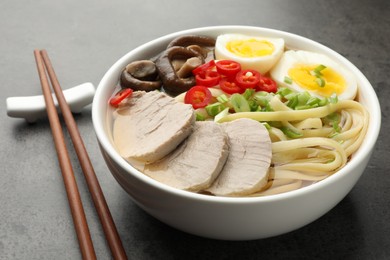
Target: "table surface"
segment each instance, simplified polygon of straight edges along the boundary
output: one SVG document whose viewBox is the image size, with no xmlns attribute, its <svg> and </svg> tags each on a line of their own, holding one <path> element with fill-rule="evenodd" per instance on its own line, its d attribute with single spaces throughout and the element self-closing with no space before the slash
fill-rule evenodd
<svg viewBox="0 0 390 260">
<path fill-rule="evenodd" d="M 79 1 L 73 0 L 60 2 L 47 0 L 25 1 L 1 0 L 0 5 L 0 122 L 0 259 L 81 259 L 48 121 L 44 118 L 31 125 L 21 119 L 9 118 L 6 113 L 6 97 L 39 95 L 41 91 L 33 54 L 35 48 L 47 49 L 63 89 L 91 81 L 96 87 L 108 68 L 120 57 L 135 47 L 162 35 L 180 30 L 213 25 L 246 25 L 273 28 L 301 35 L 322 43 L 342 54 L 358 67 L 373 85 L 381 102 L 382 114 L 382 130 L 376 148 L 363 175 L 351 192 L 335 207 L 323 217 L 300 229 L 277 237 L 252 241 L 220 241 L 196 237 L 171 228 L 148 215 L 133 203 L 109 172 L 99 151 L 91 120 L 91 107 L 87 106 L 80 115 L 75 117 L 129 258 L 136 259 L 190 259 L 194 258 L 217 259 L 390 259 L 390 164 L 389 133 L 384 129 L 389 129 L 390 67 L 390 3 L 386 0 L 339 0 L 317 1 L 307 0 L 285 1 L 281 0 L 247 1 L 218 0 L 214 1 L 147 1 L 143 0 Z M 71 156 L 97 255 L 101 259 L 110 259 L 111 255 L 74 152 Z"/>
</svg>

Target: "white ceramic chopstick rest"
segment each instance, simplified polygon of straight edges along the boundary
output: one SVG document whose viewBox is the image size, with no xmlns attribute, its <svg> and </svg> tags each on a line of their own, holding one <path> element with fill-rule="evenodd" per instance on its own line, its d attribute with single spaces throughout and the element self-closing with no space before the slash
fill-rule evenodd
<svg viewBox="0 0 390 260">
<path fill-rule="evenodd" d="M 11 97 L 7 98 L 6 102 L 7 110 L 7 114 L 9 117 L 22 118 L 26 119 L 27 122 L 32 123 L 38 119 L 47 116 L 46 112 L 45 103 L 43 95 L 36 95 L 38 96 L 16 97 Z M 83 108 L 88 105 L 91 104 L 95 93 L 95 88 L 93 84 L 88 82 L 63 91 L 64 96 L 70 108 L 73 113 L 80 113 Z M 55 105 L 58 110 L 58 102 L 56 98 L 54 93 L 52 94 L 54 101 Z"/>
</svg>

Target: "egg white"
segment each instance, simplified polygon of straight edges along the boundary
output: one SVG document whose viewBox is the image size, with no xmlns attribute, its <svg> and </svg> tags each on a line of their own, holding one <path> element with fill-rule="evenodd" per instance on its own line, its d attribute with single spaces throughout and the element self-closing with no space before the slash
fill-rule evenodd
<svg viewBox="0 0 390 260">
<path fill-rule="evenodd" d="M 232 60 L 237 62 L 241 64 L 242 69 L 252 69 L 264 74 L 268 72 L 280 58 L 283 53 L 284 49 L 284 40 L 280 38 L 274 38 L 258 37 L 246 35 L 238 34 L 224 34 L 217 37 L 215 48 L 215 56 L 217 60 Z M 228 42 L 236 40 L 248 40 L 250 39 L 255 39 L 261 41 L 268 41 L 274 45 L 274 51 L 270 55 L 255 57 L 241 57 L 229 51 L 226 47 Z"/>
<path fill-rule="evenodd" d="M 345 89 L 342 93 L 338 95 L 338 99 L 354 99 L 356 95 L 357 91 L 357 83 L 354 75 L 339 64 L 325 55 L 318 53 L 300 50 L 297 51 L 293 50 L 287 50 L 282 56 L 276 65 L 272 69 L 270 72 L 271 77 L 276 81 L 278 85 L 292 89 L 299 92 L 307 91 L 311 94 L 318 97 L 324 97 L 315 91 L 311 91 L 301 88 L 298 84 L 293 81 L 289 84 L 285 82 L 285 77 L 288 76 L 289 69 L 293 67 L 297 64 L 306 65 L 324 65 L 329 68 L 331 68 L 335 71 L 342 76 L 345 81 L 346 85 Z"/>
</svg>

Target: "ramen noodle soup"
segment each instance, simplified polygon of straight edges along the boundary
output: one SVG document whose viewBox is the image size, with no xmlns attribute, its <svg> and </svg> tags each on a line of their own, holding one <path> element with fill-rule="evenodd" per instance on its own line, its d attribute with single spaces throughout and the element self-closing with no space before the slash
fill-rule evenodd
<svg viewBox="0 0 390 260">
<path fill-rule="evenodd" d="M 157 57 L 145 57 L 145 60 L 131 62 L 124 68 L 112 98 L 108 117 L 114 143 L 121 156 L 146 175 L 171 186 L 198 193 L 220 196 L 263 196 L 287 192 L 321 181 L 344 167 L 363 141 L 369 124 L 369 114 L 359 102 L 359 91 L 354 75 L 340 64 L 323 54 L 302 50 L 287 49 L 282 38 L 269 38 L 258 35 L 244 35 L 231 33 L 212 38 L 200 35 L 182 36 L 171 41 Z M 228 123 L 239 122 L 243 119 L 248 120 L 248 128 L 235 129 Z M 217 185 L 226 185 L 226 192 L 218 192 Z M 249 188 L 235 182 L 253 182 Z M 253 179 L 245 179 L 250 175 Z"/>
</svg>

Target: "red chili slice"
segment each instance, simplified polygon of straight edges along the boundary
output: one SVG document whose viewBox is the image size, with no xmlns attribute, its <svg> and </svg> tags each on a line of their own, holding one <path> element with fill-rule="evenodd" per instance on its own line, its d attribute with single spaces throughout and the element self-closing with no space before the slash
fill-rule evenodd
<svg viewBox="0 0 390 260">
<path fill-rule="evenodd" d="M 197 67 L 192 71 L 193 75 L 196 75 L 200 73 L 205 71 L 210 70 L 215 67 L 215 62 L 214 60 L 210 60 L 210 61 L 201 65 Z"/>
<path fill-rule="evenodd" d="M 261 75 L 259 82 L 257 86 L 257 90 L 262 91 L 271 92 L 276 93 L 277 91 L 277 83 L 272 79 L 268 77 L 262 76 Z"/>
<path fill-rule="evenodd" d="M 240 63 L 230 60 L 221 60 L 216 62 L 216 66 L 218 73 L 227 77 L 233 77 L 241 70 L 241 66 Z"/>
<path fill-rule="evenodd" d="M 249 70 L 243 70 L 237 73 L 236 77 L 236 81 L 240 88 L 241 87 L 243 89 L 251 88 L 255 88 L 258 84 L 261 76 L 260 73 L 254 70 L 247 69 Z"/>
<path fill-rule="evenodd" d="M 211 99 L 212 95 L 210 91 L 207 87 L 203 86 L 195 86 L 190 89 L 189 89 L 185 95 L 184 99 L 184 103 L 192 105 L 194 109 L 201 108 L 202 108 L 208 105 Z"/>
<path fill-rule="evenodd" d="M 233 81 L 235 80 L 231 80 L 227 78 L 222 78 L 220 81 L 220 86 L 221 90 L 222 90 L 227 93 L 230 94 L 238 93 L 242 93 L 243 92 L 241 88 Z"/>
<path fill-rule="evenodd" d="M 132 95 L 133 91 L 133 90 L 129 88 L 125 88 L 120 90 L 111 98 L 109 102 L 111 106 L 116 107 L 126 98 Z"/>
<path fill-rule="evenodd" d="M 218 84 L 220 79 L 220 76 L 217 71 L 207 70 L 205 71 L 195 75 L 196 84 L 199 85 L 208 87 L 212 87 Z"/>
</svg>

